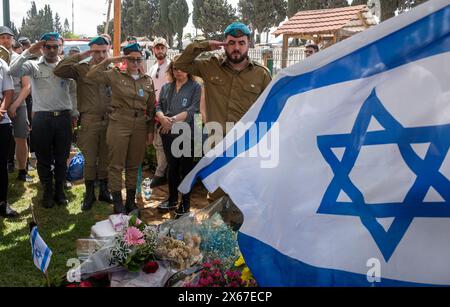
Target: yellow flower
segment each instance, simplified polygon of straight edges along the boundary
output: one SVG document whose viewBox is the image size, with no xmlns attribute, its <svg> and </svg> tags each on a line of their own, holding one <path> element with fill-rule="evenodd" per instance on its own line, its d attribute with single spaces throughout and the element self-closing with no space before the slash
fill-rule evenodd
<svg viewBox="0 0 450 307">
<path fill-rule="evenodd" d="M 245 265 L 245 261 L 242 255 L 241 255 L 238 260 L 236 260 L 234 265 L 236 266 L 234 267 L 239 267 L 243 265 Z"/>
<path fill-rule="evenodd" d="M 252 275 L 252 274 L 248 267 L 247 267 L 242 270 L 241 278 L 242 280 L 247 282 L 251 279 L 253 278 Z"/>
</svg>

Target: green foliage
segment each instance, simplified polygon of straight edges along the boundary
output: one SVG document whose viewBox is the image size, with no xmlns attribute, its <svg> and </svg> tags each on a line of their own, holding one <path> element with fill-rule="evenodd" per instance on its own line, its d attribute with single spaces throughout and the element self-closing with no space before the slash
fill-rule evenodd
<svg viewBox="0 0 450 307">
<path fill-rule="evenodd" d="M 27 16 L 22 20 L 22 26 L 20 30 L 20 36 L 25 36 L 29 38 L 33 41 L 38 40 L 43 33 L 55 31 L 54 26 L 53 14 L 50 5 L 45 5 L 43 9 L 38 10 L 34 1 L 32 1 L 30 10 L 27 12 Z"/>
<path fill-rule="evenodd" d="M 173 27 L 174 32 L 177 34 L 178 42 L 177 49 L 182 49 L 183 30 L 187 24 L 189 20 L 189 8 L 186 0 L 173 0 L 169 7 L 169 19 Z"/>
<path fill-rule="evenodd" d="M 227 0 L 203 0 L 196 9 L 194 8 L 194 15 L 196 19 L 194 23 L 204 34 L 206 38 L 211 39 L 218 39 L 223 38 L 223 32 L 228 25 L 237 19 L 235 10 L 232 5 L 228 4 Z"/>
<path fill-rule="evenodd" d="M 268 31 L 271 27 L 280 25 L 278 24 L 285 19 L 286 13 L 286 2 L 283 0 L 239 0 L 238 6 L 240 13 L 244 22 L 252 26 L 252 28 L 256 29 L 260 35 L 258 37 L 257 43 L 261 42 L 260 41 L 260 36 L 262 32 Z"/>
</svg>

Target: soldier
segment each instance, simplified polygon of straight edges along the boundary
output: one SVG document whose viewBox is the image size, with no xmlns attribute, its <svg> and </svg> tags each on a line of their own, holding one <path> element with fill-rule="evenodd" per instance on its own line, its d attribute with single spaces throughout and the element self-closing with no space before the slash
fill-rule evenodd
<svg viewBox="0 0 450 307">
<path fill-rule="evenodd" d="M 100 188 L 98 200 L 110 203 L 112 203 L 112 197 L 108 190 L 108 147 L 106 143 L 106 134 L 108 123 L 108 116 L 111 106 L 111 88 L 102 84 L 98 84 L 86 78 L 86 74 L 89 72 L 90 68 L 108 58 L 109 42 L 104 38 L 99 36 L 89 42 L 90 50 L 80 54 L 66 58 L 60 62 L 54 70 L 54 74 L 62 78 L 70 78 L 76 80 L 77 86 L 78 110 L 80 114 L 80 126 L 77 138 L 78 145 L 82 152 L 85 159 L 84 175 L 86 191 L 83 202 L 81 207 L 83 211 L 90 210 L 93 204 L 96 200 L 95 189 L 95 180 L 98 179 Z"/>
<path fill-rule="evenodd" d="M 7 114 L 7 110 L 11 105 L 14 93 L 14 88 L 13 81 L 8 72 L 8 64 L 2 59 L 8 55 L 6 49 L 0 49 L 0 216 L 7 218 L 17 217 L 18 213 L 11 209 L 7 201 L 8 181 L 7 160 L 10 140 L 12 139 L 12 135 L 11 122 Z"/>
<path fill-rule="evenodd" d="M 55 202 L 59 205 L 67 205 L 68 201 L 64 191 L 64 186 L 67 170 L 67 163 L 70 153 L 73 128 L 78 120 L 78 114 L 76 106 L 75 91 L 73 80 L 63 79 L 54 75 L 53 70 L 60 60 L 58 56 L 62 47 L 62 42 L 58 33 L 46 33 L 41 37 L 40 42 L 33 45 L 11 63 L 10 72 L 13 77 L 30 76 L 33 100 L 33 111 L 34 115 L 32 126 L 37 163 L 38 174 L 44 189 L 42 204 L 44 208 L 52 208 Z M 28 60 L 32 57 L 41 54 L 43 51 L 43 56 L 37 61 Z M 53 176 L 55 180 L 53 187 Z"/>
<path fill-rule="evenodd" d="M 251 60 L 248 56 L 249 40 L 251 33 L 246 25 L 236 22 L 228 26 L 225 31 L 225 42 L 214 41 L 196 42 L 189 45 L 175 64 L 176 68 L 203 79 L 206 98 L 206 122 L 218 122 L 222 127 L 224 134 L 226 133 L 226 122 L 234 123 L 238 122 L 254 103 L 270 82 L 271 78 L 270 73 L 267 68 L 260 64 Z M 226 56 L 222 59 L 215 56 L 204 59 L 197 58 L 202 52 L 218 50 L 224 47 Z M 219 191 L 213 195 L 208 196 L 210 201 L 214 201 L 224 194 Z"/>
<path fill-rule="evenodd" d="M 153 141 L 154 120 L 155 112 L 155 95 L 153 83 L 150 77 L 144 74 L 142 68 L 143 60 L 140 46 L 136 43 L 125 46 L 123 51 L 126 56 L 106 59 L 99 64 L 92 67 L 87 76 L 88 80 L 111 86 L 112 92 L 112 111 L 107 132 L 107 142 L 110 152 L 109 177 L 110 188 L 112 192 L 115 214 L 123 213 L 132 214 L 139 213 L 135 202 L 137 177 L 138 169 L 144 159 L 146 147 L 146 141 Z M 127 70 L 122 72 L 117 68 L 111 70 L 107 69 L 111 63 L 119 63 L 125 59 Z M 124 209 L 122 198 L 122 173 L 125 168 L 126 204 Z"/>
</svg>

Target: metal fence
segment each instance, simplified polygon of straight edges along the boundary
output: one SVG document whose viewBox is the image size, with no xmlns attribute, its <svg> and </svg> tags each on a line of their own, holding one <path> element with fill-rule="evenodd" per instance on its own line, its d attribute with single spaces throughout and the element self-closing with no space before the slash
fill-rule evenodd
<svg viewBox="0 0 450 307">
<path fill-rule="evenodd" d="M 280 48 L 267 49 L 261 48 L 254 48 L 249 50 L 249 57 L 254 61 L 258 62 L 263 65 L 269 66 L 271 69 L 274 76 L 282 69 L 283 58 L 286 60 L 286 67 L 293 65 L 305 59 L 304 48 L 289 48 L 286 56 L 283 57 L 282 49 Z M 147 70 L 156 63 L 156 58 L 152 55 L 147 61 Z M 178 50 L 168 50 L 168 59 L 172 60 L 174 56 L 180 53 Z M 272 65 L 266 61 L 269 59 L 263 55 L 267 52 L 271 53 Z"/>
</svg>

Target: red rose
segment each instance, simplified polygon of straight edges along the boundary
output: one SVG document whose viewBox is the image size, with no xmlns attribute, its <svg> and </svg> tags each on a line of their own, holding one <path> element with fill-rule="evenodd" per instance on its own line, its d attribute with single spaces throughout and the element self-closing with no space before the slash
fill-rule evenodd
<svg viewBox="0 0 450 307">
<path fill-rule="evenodd" d="M 143 271 L 147 274 L 151 274 L 156 272 L 159 268 L 159 266 L 157 262 L 149 262 L 144 266 Z"/>
<path fill-rule="evenodd" d="M 70 288 L 76 288 L 79 286 L 75 284 L 69 284 L 65 287 Z"/>
<path fill-rule="evenodd" d="M 92 287 L 92 283 L 88 281 L 84 281 L 80 283 L 79 287 Z"/>
</svg>

